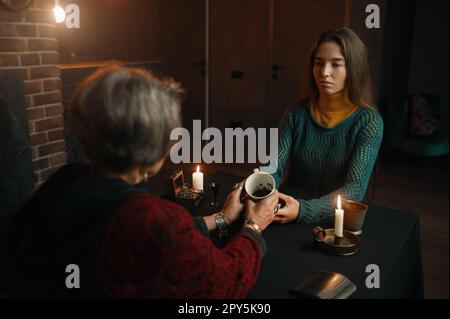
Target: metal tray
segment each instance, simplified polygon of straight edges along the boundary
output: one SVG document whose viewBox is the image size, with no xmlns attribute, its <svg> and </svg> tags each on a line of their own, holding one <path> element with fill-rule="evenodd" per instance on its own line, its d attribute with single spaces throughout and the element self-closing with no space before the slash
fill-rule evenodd
<svg viewBox="0 0 450 319">
<path fill-rule="evenodd" d="M 324 230 L 318 226 L 313 229 L 313 236 L 317 247 L 321 250 L 328 253 L 336 255 L 345 256 L 351 255 L 355 254 L 358 250 L 360 241 L 358 237 L 350 232 L 345 230 L 343 232 L 343 238 L 335 237 L 335 232 L 334 228 Z"/>
</svg>

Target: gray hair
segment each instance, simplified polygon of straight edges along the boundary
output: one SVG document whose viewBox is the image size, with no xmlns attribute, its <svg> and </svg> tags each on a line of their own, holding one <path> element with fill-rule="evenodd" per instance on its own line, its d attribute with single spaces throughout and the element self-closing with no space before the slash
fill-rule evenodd
<svg viewBox="0 0 450 319">
<path fill-rule="evenodd" d="M 84 80 L 76 90 L 69 106 L 68 119 L 71 131 L 82 147 L 85 154 L 95 169 L 122 172 L 134 166 L 152 165 L 164 158 L 167 154 L 171 145 L 170 134 L 173 129 L 181 125 L 180 112 L 181 96 L 183 92 L 179 84 L 170 79 L 162 79 L 145 70 L 129 68 L 115 64 L 102 68 Z"/>
</svg>

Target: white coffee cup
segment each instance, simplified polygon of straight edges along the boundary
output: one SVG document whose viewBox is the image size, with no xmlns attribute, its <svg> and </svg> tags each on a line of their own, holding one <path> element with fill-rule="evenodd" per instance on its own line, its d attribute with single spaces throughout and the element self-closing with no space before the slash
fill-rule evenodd
<svg viewBox="0 0 450 319">
<path fill-rule="evenodd" d="M 276 186 L 274 178 L 268 173 L 259 171 L 259 169 L 255 169 L 253 174 L 250 175 L 246 180 L 244 184 L 244 188 L 241 195 L 241 200 L 243 201 L 248 197 L 254 200 L 254 201 L 258 201 L 268 197 L 273 194 L 275 190 L 275 186 Z"/>
</svg>

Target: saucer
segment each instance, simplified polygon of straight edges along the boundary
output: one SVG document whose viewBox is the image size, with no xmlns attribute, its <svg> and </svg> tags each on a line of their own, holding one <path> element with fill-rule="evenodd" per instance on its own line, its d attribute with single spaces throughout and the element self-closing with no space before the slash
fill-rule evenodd
<svg viewBox="0 0 450 319">
<path fill-rule="evenodd" d="M 344 230 L 343 233 L 343 237 L 336 237 L 334 228 L 327 229 L 325 230 L 318 226 L 313 229 L 313 234 L 316 244 L 319 249 L 323 251 L 331 254 L 343 256 L 347 256 L 355 254 L 358 250 L 359 246 L 359 238 L 354 234 L 348 231 Z"/>
</svg>

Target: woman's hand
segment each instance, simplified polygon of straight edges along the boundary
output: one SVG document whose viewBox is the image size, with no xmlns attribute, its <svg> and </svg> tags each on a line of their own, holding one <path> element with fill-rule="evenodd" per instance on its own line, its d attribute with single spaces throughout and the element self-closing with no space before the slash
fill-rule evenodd
<svg viewBox="0 0 450 319">
<path fill-rule="evenodd" d="M 278 210 L 277 214 L 275 215 L 274 222 L 280 223 L 285 224 L 283 223 L 288 223 L 294 221 L 298 218 L 300 206 L 300 203 L 294 198 L 290 196 L 286 195 L 282 193 L 279 193 L 279 198 L 284 200 L 286 203 L 285 207 L 282 208 Z"/>
<path fill-rule="evenodd" d="M 253 200 L 249 199 L 246 200 L 246 218 L 250 220 L 255 223 L 263 230 L 269 225 L 270 225 L 274 218 L 277 205 L 279 201 L 279 192 L 275 189 L 273 193 L 265 199 L 255 202 Z"/>
<path fill-rule="evenodd" d="M 240 202 L 240 197 L 242 189 L 243 189 L 244 181 L 239 182 L 239 186 L 234 189 L 228 196 L 224 204 L 222 211 L 222 213 L 225 217 L 229 224 L 237 220 L 242 212 L 244 208 L 244 204 Z"/>
</svg>

